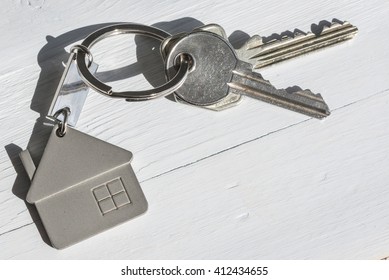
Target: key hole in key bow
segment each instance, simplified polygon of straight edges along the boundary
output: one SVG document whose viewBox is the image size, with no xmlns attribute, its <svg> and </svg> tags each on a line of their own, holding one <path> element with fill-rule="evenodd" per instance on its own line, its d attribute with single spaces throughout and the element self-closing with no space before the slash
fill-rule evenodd
<svg viewBox="0 0 389 280">
<path fill-rule="evenodd" d="M 179 53 L 174 59 L 174 67 L 177 71 L 182 61 L 188 61 L 189 63 L 189 68 L 188 72 L 190 73 L 194 70 L 195 70 L 196 65 L 196 61 L 195 60 L 190 54 L 186 53 Z"/>
</svg>

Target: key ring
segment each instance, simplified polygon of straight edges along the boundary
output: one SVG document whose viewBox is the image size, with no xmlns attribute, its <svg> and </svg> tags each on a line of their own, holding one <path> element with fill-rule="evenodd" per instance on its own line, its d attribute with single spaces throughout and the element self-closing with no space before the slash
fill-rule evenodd
<svg viewBox="0 0 389 280">
<path fill-rule="evenodd" d="M 58 123 L 58 128 L 56 132 L 57 136 L 62 137 L 66 135 L 68 124 L 68 117 L 70 114 L 71 113 L 69 108 L 68 107 L 64 107 L 56 112 L 53 116 L 57 121 Z M 63 121 L 57 118 L 61 115 L 63 115 Z"/>
<path fill-rule="evenodd" d="M 127 23 L 125 24 L 117 24 L 102 28 L 89 35 L 80 45 L 84 47 L 89 51 L 85 51 L 82 47 L 78 47 L 77 57 L 76 57 L 78 69 L 81 76 L 85 83 L 96 91 L 105 95 L 116 98 L 126 98 L 127 101 L 141 101 L 153 99 L 160 97 L 165 96 L 174 92 L 183 84 L 188 74 L 189 66 L 189 61 L 183 57 L 180 61 L 179 68 L 175 76 L 171 80 L 160 86 L 152 89 L 141 91 L 113 91 L 112 87 L 102 82 L 90 73 L 86 64 L 86 55 L 90 64 L 90 48 L 96 43 L 107 37 L 120 34 L 134 34 L 147 36 L 162 41 L 172 35 L 164 31 L 154 27 L 131 23 Z"/>
<path fill-rule="evenodd" d="M 89 49 L 82 45 L 73 45 L 70 50 L 71 54 L 73 52 L 77 54 L 78 52 L 82 52 L 86 54 L 88 57 L 88 63 L 87 67 L 90 68 L 90 67 L 93 62 L 93 56 L 89 50 Z"/>
</svg>

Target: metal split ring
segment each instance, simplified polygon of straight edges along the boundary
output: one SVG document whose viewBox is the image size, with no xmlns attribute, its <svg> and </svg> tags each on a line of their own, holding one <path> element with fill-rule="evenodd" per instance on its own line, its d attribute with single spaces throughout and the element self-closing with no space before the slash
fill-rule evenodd
<svg viewBox="0 0 389 280">
<path fill-rule="evenodd" d="M 64 108 L 58 110 L 53 116 L 57 121 L 58 123 L 58 128 L 56 132 L 57 134 L 57 136 L 61 137 L 65 136 L 67 130 L 68 122 L 68 117 L 70 114 L 70 110 L 68 107 L 64 107 Z M 61 115 L 63 115 L 63 121 L 62 121 L 57 118 Z"/>
<path fill-rule="evenodd" d="M 90 73 L 86 64 L 86 55 L 91 59 L 90 49 L 94 44 L 101 40 L 110 36 L 121 34 L 134 34 L 147 36 L 162 41 L 172 35 L 155 27 L 136 24 L 130 24 L 117 24 L 102 28 L 89 35 L 78 47 L 77 58 L 77 65 L 81 76 L 86 84 L 97 92 L 116 98 L 124 98 L 128 101 L 140 101 L 153 99 L 171 94 L 175 91 L 184 83 L 189 71 L 189 61 L 185 59 L 181 59 L 178 71 L 174 77 L 163 85 L 152 89 L 141 91 L 113 91 L 112 87 L 102 82 Z"/>
<path fill-rule="evenodd" d="M 88 57 L 88 65 L 87 67 L 89 68 L 93 62 L 93 56 L 89 49 L 86 47 L 82 45 L 75 45 L 71 47 L 70 52 L 77 53 L 75 54 L 79 53 L 79 51 L 86 53 Z"/>
</svg>

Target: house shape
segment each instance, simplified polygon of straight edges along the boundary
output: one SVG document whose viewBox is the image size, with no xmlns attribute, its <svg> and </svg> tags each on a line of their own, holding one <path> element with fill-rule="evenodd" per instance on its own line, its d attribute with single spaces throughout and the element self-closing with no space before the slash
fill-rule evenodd
<svg viewBox="0 0 389 280">
<path fill-rule="evenodd" d="M 66 134 L 60 138 L 56 133 L 58 127 L 55 126 L 51 134 L 38 167 L 35 168 L 28 150 L 21 152 L 20 157 L 31 180 L 31 185 L 26 198 L 29 203 L 35 204 L 45 229 L 54 248 L 61 249 L 122 223 L 143 213 L 147 210 L 147 202 L 131 166 L 132 153 L 123 149 L 68 127 Z"/>
</svg>

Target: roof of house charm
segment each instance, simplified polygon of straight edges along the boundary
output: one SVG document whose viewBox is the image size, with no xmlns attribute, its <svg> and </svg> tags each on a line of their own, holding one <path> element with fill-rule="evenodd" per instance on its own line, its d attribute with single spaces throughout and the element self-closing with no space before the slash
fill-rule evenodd
<svg viewBox="0 0 389 280">
<path fill-rule="evenodd" d="M 35 168 L 28 150 L 23 151 L 20 156 L 31 181 L 31 186 L 26 198 L 28 202 L 35 205 L 52 244 L 56 248 L 61 249 L 122 223 L 143 213 L 147 210 L 147 202 L 130 164 L 132 157 L 132 153 L 123 149 L 68 127 L 65 136 L 59 137 L 56 132 L 59 126 L 55 126 L 52 132 L 39 165 Z"/>
</svg>

